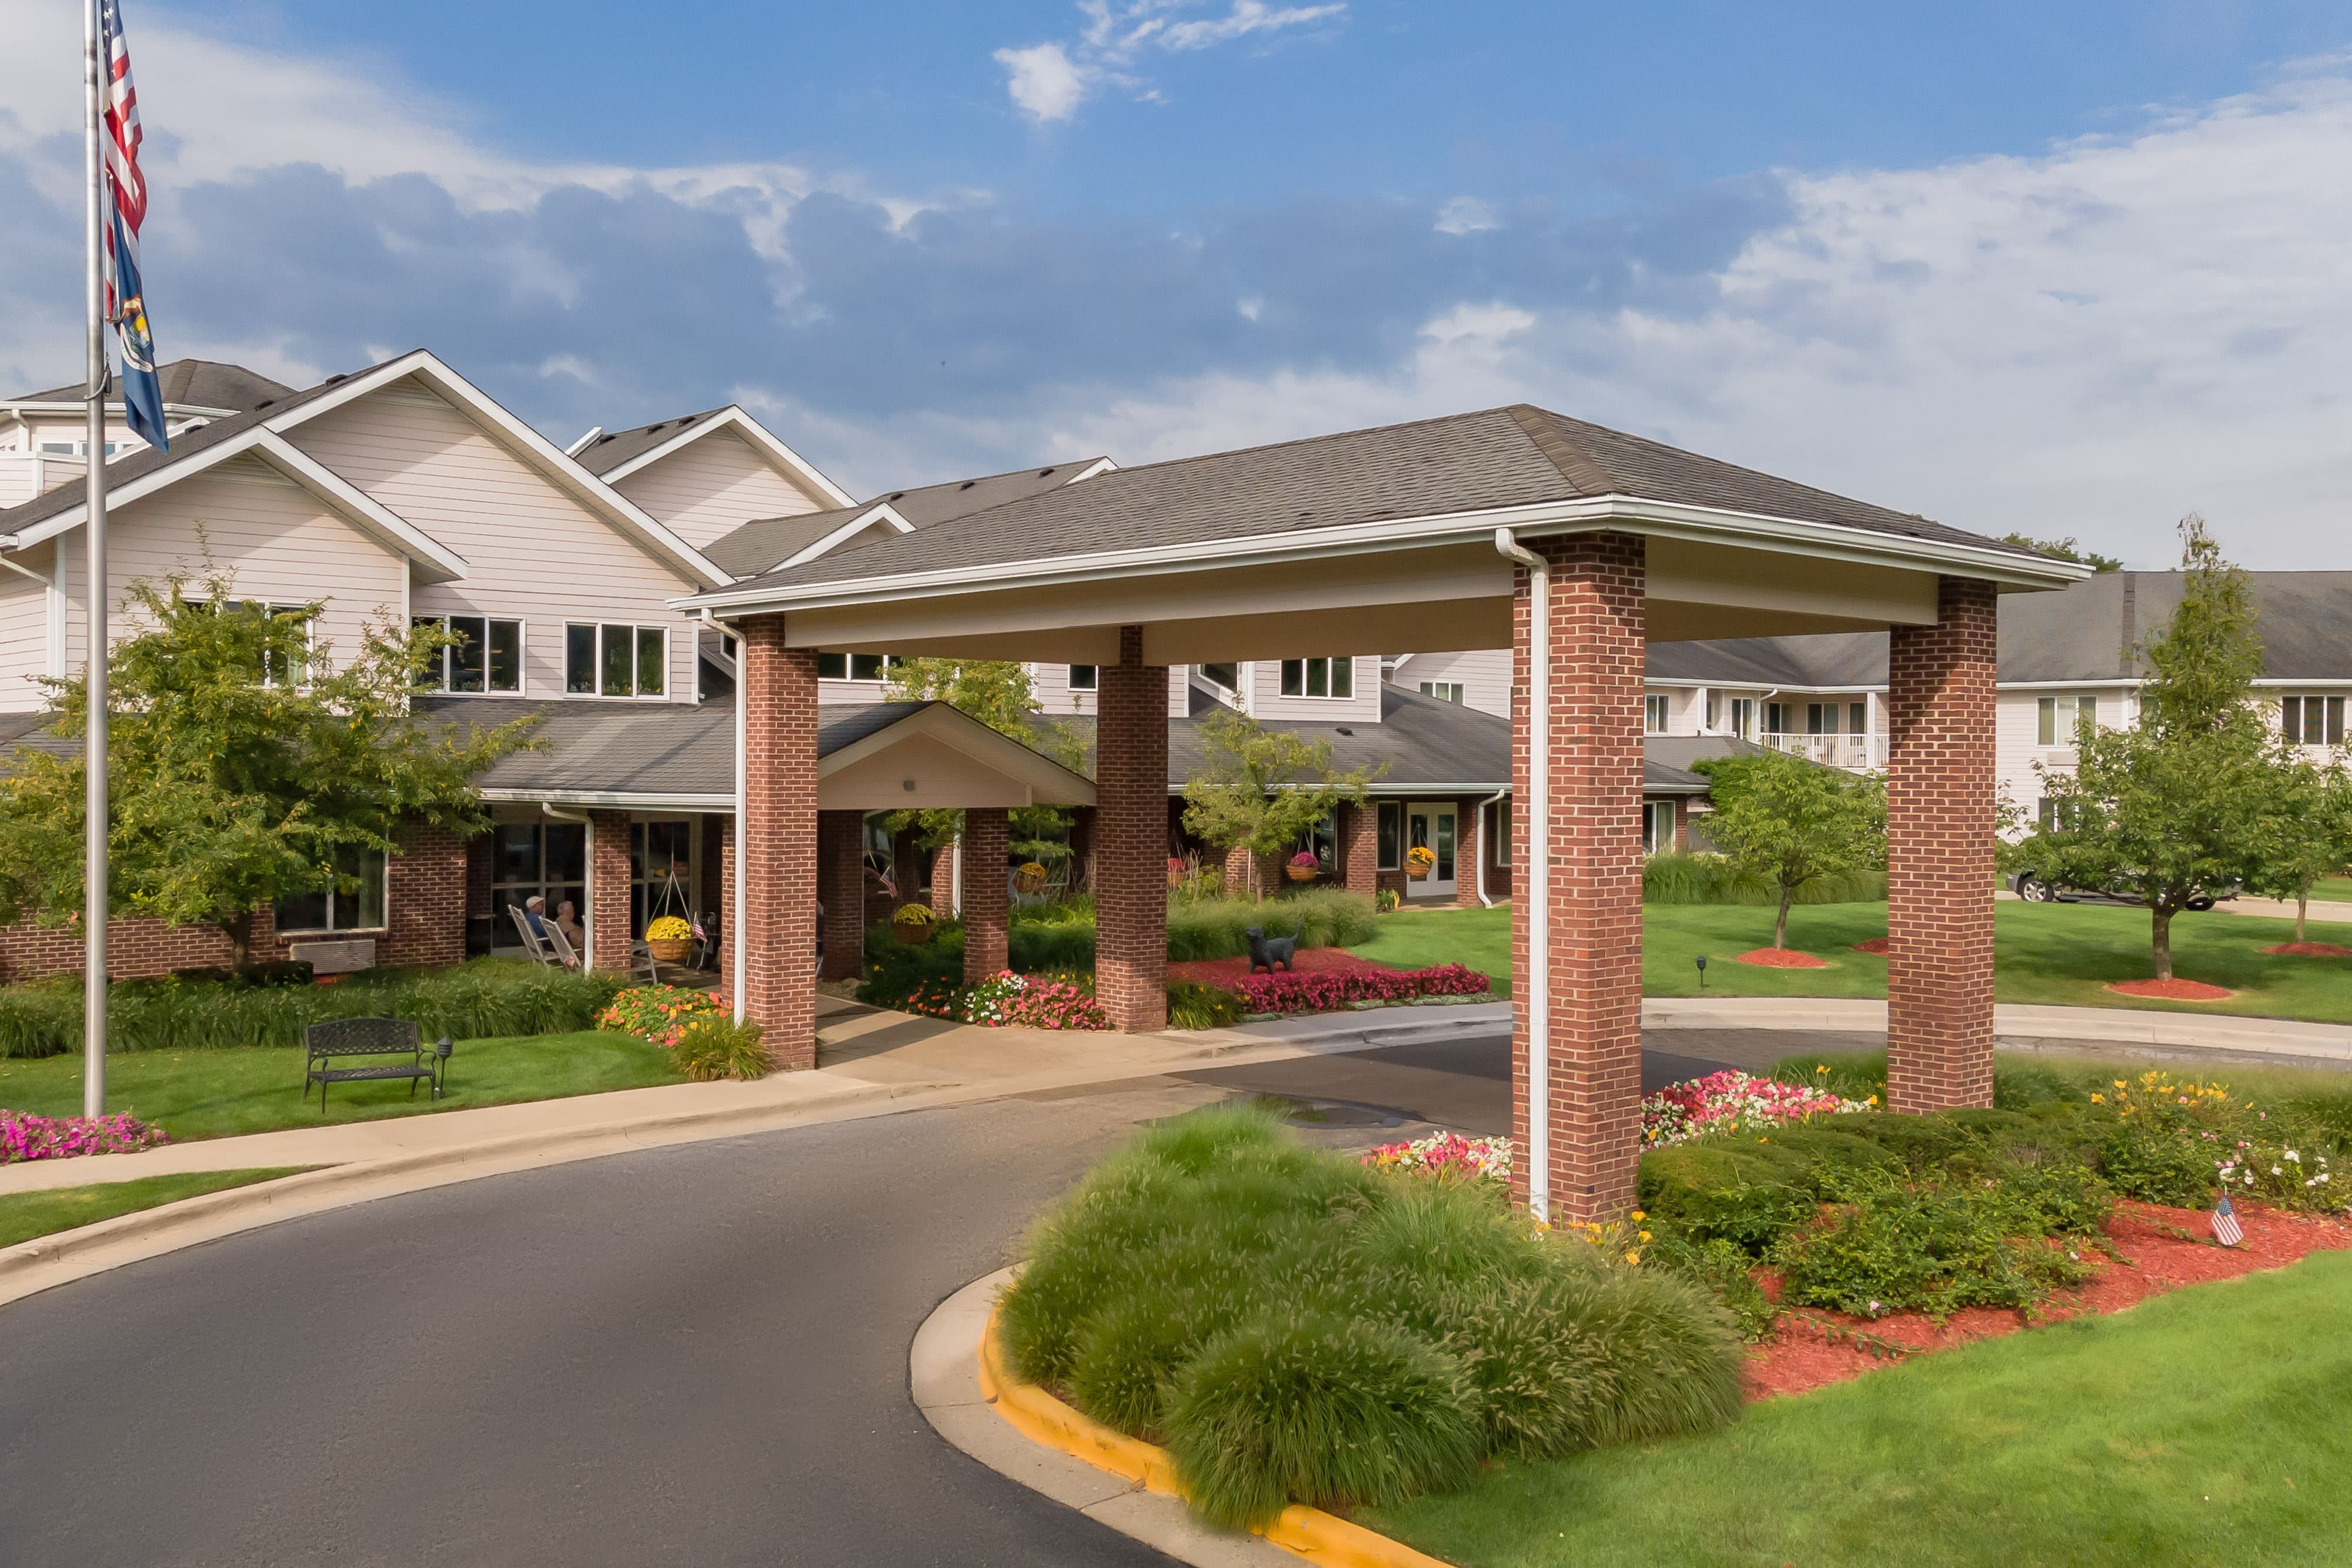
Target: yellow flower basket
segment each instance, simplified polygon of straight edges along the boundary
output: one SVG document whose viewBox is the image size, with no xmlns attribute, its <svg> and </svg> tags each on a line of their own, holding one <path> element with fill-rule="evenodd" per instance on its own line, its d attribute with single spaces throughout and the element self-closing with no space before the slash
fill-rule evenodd
<svg viewBox="0 0 2352 1568">
<path fill-rule="evenodd" d="M 1013 874 L 1013 884 L 1016 890 L 1025 895 L 1034 895 L 1044 891 L 1049 875 L 1047 868 L 1040 862 L 1033 861 L 1017 867 Z"/>
<path fill-rule="evenodd" d="M 1433 872 L 1436 862 L 1434 852 L 1425 846 L 1414 846 L 1408 851 L 1405 857 L 1407 868 L 1415 878 L 1425 877 Z"/>
</svg>

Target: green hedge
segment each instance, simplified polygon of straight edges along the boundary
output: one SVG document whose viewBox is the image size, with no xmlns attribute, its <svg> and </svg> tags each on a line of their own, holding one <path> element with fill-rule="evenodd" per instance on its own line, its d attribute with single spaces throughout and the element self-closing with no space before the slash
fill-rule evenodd
<svg viewBox="0 0 2352 1568">
<path fill-rule="evenodd" d="M 583 976 L 518 960 L 491 958 L 438 970 L 386 970 L 331 986 L 268 986 L 171 979 L 124 981 L 111 987 L 108 1012 L 108 1049 L 125 1051 L 299 1046 L 305 1026 L 331 1018 L 384 1016 L 416 1021 L 427 1041 L 445 1033 L 459 1040 L 593 1030 L 596 1016 L 627 982 L 618 976 Z M 80 1050 L 83 1018 L 79 977 L 65 977 L 0 988 L 0 1057 L 38 1058 Z"/>
<path fill-rule="evenodd" d="M 1273 896 L 1262 903 L 1234 898 L 1171 901 L 1168 917 L 1168 957 L 1174 962 L 1239 956 L 1247 953 L 1246 928 L 1259 925 L 1272 937 L 1296 937 L 1302 947 L 1342 946 L 1369 940 L 1376 929 L 1373 902 L 1364 895 L 1334 888 L 1317 888 Z"/>
<path fill-rule="evenodd" d="M 1724 855 L 1700 854 L 1661 854 L 1649 857 L 1644 865 L 1643 896 L 1646 903 L 1664 904 L 1733 904 L 1777 906 L 1778 888 L 1761 877 L 1741 873 Z M 1800 886 L 1792 902 L 1799 904 L 1885 902 L 1887 898 L 1887 874 L 1883 869 L 1819 878 Z"/>
</svg>

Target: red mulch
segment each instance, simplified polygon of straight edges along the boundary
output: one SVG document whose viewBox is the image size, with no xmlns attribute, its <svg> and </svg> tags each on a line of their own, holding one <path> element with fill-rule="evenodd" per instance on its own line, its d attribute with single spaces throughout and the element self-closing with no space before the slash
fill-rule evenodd
<svg viewBox="0 0 2352 1568">
<path fill-rule="evenodd" d="M 2231 998 L 2236 993 L 2228 988 L 2176 977 L 2168 980 L 2147 979 L 2109 984 L 2105 988 L 2115 993 L 2133 997 L 2195 1000 L 2220 1000 Z"/>
<path fill-rule="evenodd" d="M 1860 953 L 1881 956 L 1888 955 L 1890 948 L 1891 938 L 1883 936 L 1869 939 L 1851 945 L 1851 950 Z"/>
<path fill-rule="evenodd" d="M 1827 961 L 1811 954 L 1781 948 L 1758 948 L 1735 956 L 1732 961 L 1755 967 L 1787 968 L 1813 968 L 1829 967 Z"/>
<path fill-rule="evenodd" d="M 2352 949 L 2334 944 L 2313 942 L 2292 942 L 2267 946 L 2259 950 L 2263 953 L 2288 956 L 2325 957 L 2342 957 L 2352 956 Z"/>
<path fill-rule="evenodd" d="M 2107 1233 L 2129 1265 L 2116 1264 L 2095 1251 L 2084 1256 L 2098 1270 L 2086 1284 L 2046 1300 L 2036 1321 L 2056 1322 L 2085 1312 L 2112 1313 L 2170 1290 L 2284 1266 L 2321 1249 L 2352 1249 L 2352 1225 L 2340 1218 L 2298 1215 L 2265 1207 L 2238 1207 L 2245 1240 L 2235 1249 L 2210 1241 L 2209 1214 L 2127 1201 L 2116 1206 Z M 1864 1375 L 1907 1354 L 1932 1352 L 2029 1327 L 2023 1313 L 2005 1309 L 1972 1308 L 1955 1313 L 1942 1325 L 1912 1312 L 1870 1321 L 1821 1309 L 1794 1309 L 1780 1319 L 1772 1339 L 1748 1354 L 1748 1389 L 1751 1400 L 1800 1393 Z M 1881 1341 L 1885 1354 L 1874 1354 L 1847 1338 L 1856 1332 Z M 1777 1300 L 1779 1281 L 1759 1271 L 1759 1283 Z"/>
<path fill-rule="evenodd" d="M 1168 963 L 1167 978 L 1202 984 L 1228 985 L 1248 974 L 1250 966 L 1246 956 L 1217 959 Z M 1393 967 L 1360 958 L 1344 949 L 1326 947 L 1298 950 L 1295 956 L 1297 973 L 1340 972 Z"/>
</svg>

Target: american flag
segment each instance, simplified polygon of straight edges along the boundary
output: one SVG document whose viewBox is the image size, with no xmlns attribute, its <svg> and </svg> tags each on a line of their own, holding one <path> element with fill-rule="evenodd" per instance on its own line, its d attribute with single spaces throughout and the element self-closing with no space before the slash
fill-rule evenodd
<svg viewBox="0 0 2352 1568">
<path fill-rule="evenodd" d="M 2242 1230 L 2227 1193 L 2222 1191 L 2211 1217 L 2211 1229 L 2216 1240 L 2224 1247 L 2234 1247 L 2240 1244 L 2243 1238 Z"/>
<path fill-rule="evenodd" d="M 138 239 L 148 207 L 148 190 L 139 159 L 142 135 L 119 0 L 100 0 L 101 50 L 104 56 L 103 133 L 105 206 L 104 304 L 107 319 L 116 325 L 122 352 L 125 410 L 132 430 L 155 448 L 168 448 L 154 348 L 145 311 Z"/>
</svg>

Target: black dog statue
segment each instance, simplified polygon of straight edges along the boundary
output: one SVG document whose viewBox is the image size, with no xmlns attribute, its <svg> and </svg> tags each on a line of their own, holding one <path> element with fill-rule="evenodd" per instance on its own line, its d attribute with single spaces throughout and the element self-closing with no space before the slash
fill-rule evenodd
<svg viewBox="0 0 2352 1568">
<path fill-rule="evenodd" d="M 1249 945 L 1250 972 L 1254 974 L 1263 967 L 1270 976 L 1278 963 L 1285 971 L 1295 972 L 1294 956 L 1296 946 L 1296 937 L 1268 938 L 1262 927 L 1252 926 L 1244 932 Z"/>
</svg>

